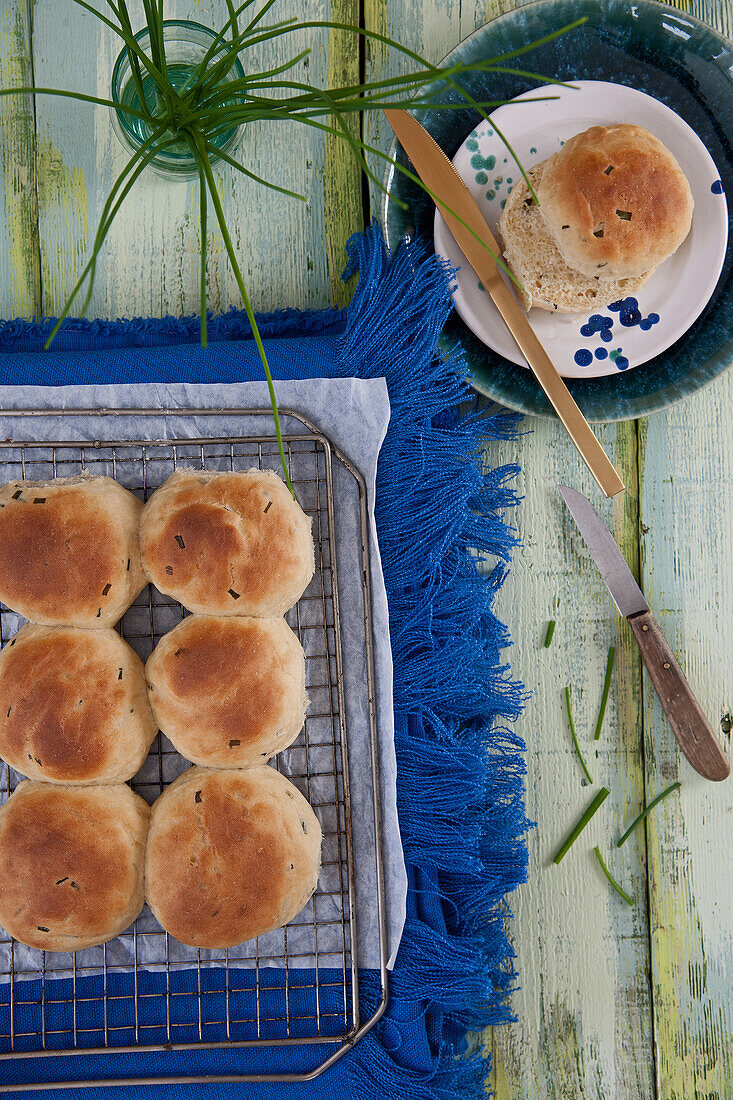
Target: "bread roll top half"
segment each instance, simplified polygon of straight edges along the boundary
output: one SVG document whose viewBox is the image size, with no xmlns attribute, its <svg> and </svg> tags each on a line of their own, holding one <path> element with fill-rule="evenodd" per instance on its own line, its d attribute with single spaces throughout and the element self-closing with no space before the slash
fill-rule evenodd
<svg viewBox="0 0 733 1100">
<path fill-rule="evenodd" d="M 70 788 L 28 781 L 21 783 L 0 811 L 0 924 L 13 937 L 29 946 L 52 951 L 71 951 L 99 944 L 117 936 L 136 919 L 144 903 L 144 855 L 150 807 L 125 785 Z"/>
<path fill-rule="evenodd" d="M 159 726 L 180 753 L 193 762 L 212 767 L 242 767 L 260 765 L 293 742 L 303 725 L 307 701 L 305 691 L 305 657 L 298 639 L 283 619 L 260 619 L 248 617 L 219 617 L 190 615 L 161 639 L 146 665 L 150 702 Z"/>
<path fill-rule="evenodd" d="M 316 889 L 320 864 L 321 828 L 312 808 L 293 784 L 269 766 L 250 769 L 228 770 L 189 769 L 167 788 L 153 806 L 146 858 L 146 888 L 148 904 L 163 927 L 178 940 L 194 947 L 227 948 L 283 926 L 301 910 Z"/>
<path fill-rule="evenodd" d="M 587 276 L 599 274 L 609 278 L 633 277 L 648 272 L 676 251 L 688 235 L 692 222 L 693 200 L 689 184 L 675 157 L 656 136 L 638 125 L 620 124 L 609 126 L 594 126 L 568 140 L 546 163 L 537 191 L 542 215 L 563 258 L 571 268 Z"/>
<path fill-rule="evenodd" d="M 141 526 L 142 561 L 149 578 L 159 590 L 174 597 L 192 612 L 218 615 L 280 616 L 298 601 L 314 573 L 314 552 L 310 521 L 276 473 L 254 469 L 238 473 L 199 472 L 181 469 L 175 472 L 152 496 L 144 508 Z"/>
<path fill-rule="evenodd" d="M 22 774 L 41 781 L 86 784 L 125 782 L 140 769 L 157 730 L 148 701 L 143 664 L 128 644 L 112 629 L 90 631 L 72 627 L 46 627 L 27 623 L 0 653 L 0 757 Z"/>
</svg>

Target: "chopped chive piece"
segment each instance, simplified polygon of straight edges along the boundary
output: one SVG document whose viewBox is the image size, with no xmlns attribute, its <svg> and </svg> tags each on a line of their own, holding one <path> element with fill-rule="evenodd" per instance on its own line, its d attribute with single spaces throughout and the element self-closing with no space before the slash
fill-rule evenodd
<svg viewBox="0 0 733 1100">
<path fill-rule="evenodd" d="M 549 648 L 551 644 L 555 630 L 556 622 L 555 620 L 550 620 L 548 623 L 545 637 L 544 642 L 544 647 Z"/>
<path fill-rule="evenodd" d="M 609 165 L 606 170 L 604 174 L 609 175 L 614 170 L 614 166 L 613 165 Z"/>
<path fill-rule="evenodd" d="M 12 710 L 12 706 L 8 709 L 6 717 L 10 717 Z"/>
<path fill-rule="evenodd" d="M 79 890 L 81 889 L 79 885 L 74 881 L 72 880 L 70 884 L 73 889 Z"/>
<path fill-rule="evenodd" d="M 601 228 L 593 232 L 594 237 L 599 238 L 603 238 L 604 234 L 604 232 L 603 228 Z"/>
<path fill-rule="evenodd" d="M 34 498 L 33 504 L 41 504 L 46 502 L 46 498 L 44 497 L 40 497 L 38 498 Z"/>
<path fill-rule="evenodd" d="M 268 512 L 272 505 L 272 500 L 269 500 L 264 510 L 265 515 Z"/>
<path fill-rule="evenodd" d="M 108 595 L 108 594 L 111 589 L 112 585 L 108 582 L 104 587 L 102 591 L 102 595 L 104 596 Z"/>
<path fill-rule="evenodd" d="M 655 797 L 636 818 L 617 842 L 617 847 L 620 847 L 628 838 L 633 831 L 648 815 L 655 806 L 674 791 L 680 788 L 681 784 L 678 780 Z"/>
<path fill-rule="evenodd" d="M 564 230 L 569 228 L 569 226 L 567 223 L 566 225 L 562 225 L 561 228 L 562 229 Z"/>
<path fill-rule="evenodd" d="M 565 696 L 567 715 L 573 742 L 578 758 L 589 782 L 593 784 L 593 780 L 589 772 L 581 752 L 576 732 L 571 708 L 570 687 L 566 685 L 565 690 Z"/>
<path fill-rule="evenodd" d="M 240 594 L 233 589 L 229 588 L 228 592 L 233 599 L 236 600 L 240 598 Z"/>
<path fill-rule="evenodd" d="M 37 926 L 37 930 L 43 931 L 44 932 L 48 932 L 50 928 L 43 926 Z"/>
<path fill-rule="evenodd" d="M 195 790 L 195 802 L 196 804 L 201 803 L 202 800 L 201 795 L 202 794 L 201 790 L 197 790 L 196 792 Z"/>
<path fill-rule="evenodd" d="M 165 570 L 167 576 L 168 575 L 173 575 L 174 570 L 172 566 L 168 565 Z"/>
<path fill-rule="evenodd" d="M 17 500 L 22 496 L 22 490 L 17 490 L 13 495 L 12 499 Z"/>
<path fill-rule="evenodd" d="M 594 736 L 594 740 L 599 740 L 601 733 L 609 694 L 615 655 L 615 648 L 611 646 L 608 653 L 603 692 Z"/>
<path fill-rule="evenodd" d="M 183 537 L 180 535 L 176 535 L 175 540 L 181 549 L 185 549 L 185 543 Z"/>
<path fill-rule="evenodd" d="M 578 821 L 565 841 L 553 858 L 553 863 L 559 864 L 571 846 L 577 839 L 580 834 L 585 828 L 610 793 L 607 788 L 602 787 L 598 792 L 581 817 Z"/>
<path fill-rule="evenodd" d="M 241 740 L 239 739 L 231 739 L 229 742 L 229 747 L 233 747 L 241 745 Z"/>
<path fill-rule="evenodd" d="M 181 647 L 175 651 L 174 656 L 174 657 L 178 657 L 179 655 L 185 651 L 184 647 Z"/>
<path fill-rule="evenodd" d="M 118 676 L 118 680 L 122 680 L 123 676 L 123 668 L 119 668 Z"/>
<path fill-rule="evenodd" d="M 622 220 L 630 221 L 632 217 L 632 213 L 628 211 L 616 210 L 617 216 Z"/>
<path fill-rule="evenodd" d="M 307 835 L 309 831 L 305 821 L 301 822 L 303 832 Z"/>
<path fill-rule="evenodd" d="M 101 617 L 101 608 L 99 608 L 97 613 L 96 617 Z"/>
<path fill-rule="evenodd" d="M 601 868 L 606 878 L 610 884 L 629 906 L 634 906 L 634 900 L 620 885 L 611 874 L 604 860 L 598 847 L 596 846 L 594 851 Z"/>
<path fill-rule="evenodd" d="M 56 881 L 56 885 L 58 885 L 62 884 L 68 880 L 68 876 L 65 876 L 65 877 L 61 879 Z"/>
<path fill-rule="evenodd" d="M 130 571 L 131 561 L 130 557 L 129 559 L 128 557 L 127 562 L 126 571 Z"/>
</svg>

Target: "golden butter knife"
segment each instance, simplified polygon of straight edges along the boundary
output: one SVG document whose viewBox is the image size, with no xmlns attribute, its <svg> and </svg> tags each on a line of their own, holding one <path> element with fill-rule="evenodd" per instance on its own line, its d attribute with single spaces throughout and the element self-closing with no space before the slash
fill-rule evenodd
<svg viewBox="0 0 733 1100">
<path fill-rule="evenodd" d="M 495 257 L 500 255 L 500 249 L 474 197 L 448 158 L 430 135 L 407 110 L 386 109 L 384 113 L 398 140 L 409 157 L 416 172 L 430 192 L 456 241 L 487 291 L 549 400 L 604 494 L 611 497 L 624 490 L 624 484 L 587 422 L 560 375 L 534 332 L 522 307 L 501 276 Z M 445 207 L 444 202 L 448 202 L 453 213 Z"/>
</svg>

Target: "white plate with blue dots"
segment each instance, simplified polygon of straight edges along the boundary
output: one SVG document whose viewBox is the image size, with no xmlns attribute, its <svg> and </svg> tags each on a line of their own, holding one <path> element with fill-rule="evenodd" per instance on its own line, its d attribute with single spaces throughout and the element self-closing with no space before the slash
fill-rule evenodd
<svg viewBox="0 0 733 1100">
<path fill-rule="evenodd" d="M 529 312 L 530 323 L 561 374 L 569 378 L 601 377 L 643 365 L 676 342 L 703 311 L 718 282 L 726 254 L 728 231 L 728 208 L 718 170 L 704 143 L 683 119 L 660 101 L 635 89 L 607 82 L 578 80 L 571 88 L 550 85 L 530 90 L 497 110 L 467 137 L 452 162 L 469 187 L 494 233 L 510 190 L 521 176 L 517 162 L 490 123 L 494 121 L 527 170 L 551 156 L 567 139 L 591 126 L 627 122 L 643 126 L 658 137 L 673 153 L 690 183 L 695 205 L 690 233 L 678 250 L 658 268 L 645 286 L 634 295 L 587 314 L 557 314 L 535 308 Z M 505 358 L 526 368 L 527 364 L 496 309 L 448 229 L 437 209 L 434 230 L 435 251 L 457 270 L 454 299 L 457 312 L 480 340 Z"/>
</svg>

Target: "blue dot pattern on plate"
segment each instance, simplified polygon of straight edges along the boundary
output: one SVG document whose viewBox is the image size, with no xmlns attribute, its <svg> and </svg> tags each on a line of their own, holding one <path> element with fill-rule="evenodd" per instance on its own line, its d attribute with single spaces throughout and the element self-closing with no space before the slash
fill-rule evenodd
<svg viewBox="0 0 733 1100">
<path fill-rule="evenodd" d="M 593 359 L 593 354 L 587 349 L 583 348 L 576 351 L 574 358 L 575 362 L 578 366 L 585 367 L 590 365 Z"/>
<path fill-rule="evenodd" d="M 648 331 L 653 325 L 658 323 L 660 319 L 658 313 L 652 312 L 645 319 L 639 309 L 637 298 L 629 297 L 612 303 L 608 307 L 609 311 L 618 313 L 620 325 L 629 328 L 638 325 L 644 331 Z"/>
<path fill-rule="evenodd" d="M 594 314 L 589 317 L 587 322 L 580 329 L 581 335 L 588 337 L 592 336 L 598 333 L 604 342 L 610 342 L 612 338 L 611 331 L 613 324 L 613 318 L 604 316 L 599 314 Z"/>
<path fill-rule="evenodd" d="M 598 347 L 600 348 L 595 349 L 595 358 L 600 361 L 604 360 L 608 357 L 608 353 L 606 349 L 602 347 Z"/>
<path fill-rule="evenodd" d="M 718 178 L 711 186 L 711 192 L 716 195 L 720 195 L 724 194 L 724 186 L 722 180 Z"/>
</svg>

